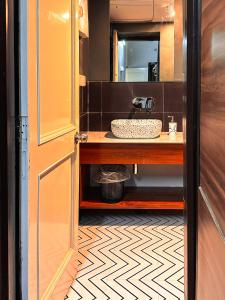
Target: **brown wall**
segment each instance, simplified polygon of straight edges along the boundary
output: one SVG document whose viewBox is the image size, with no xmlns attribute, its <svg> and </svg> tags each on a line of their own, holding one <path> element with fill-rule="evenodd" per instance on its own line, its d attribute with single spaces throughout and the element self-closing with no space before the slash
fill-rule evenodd
<svg viewBox="0 0 225 300">
<path fill-rule="evenodd" d="M 225 141 L 225 58 L 225 45 L 224 41 L 225 37 L 225 2 L 218 0 L 202 0 L 202 22 L 201 45 L 201 103 L 200 126 L 200 174 L 201 196 L 199 196 L 199 204 L 200 208 L 198 214 L 198 255 L 197 266 L 198 270 L 197 279 L 198 300 L 216 299 L 220 300 L 224 299 L 225 291 L 224 279 L 225 273 L 225 245 L 224 241 L 225 225 L 225 161 L 224 157 Z M 209 209 L 201 202 L 208 202 Z M 200 207 L 205 206 L 204 210 Z"/>
<path fill-rule="evenodd" d="M 204 0 L 202 11 L 202 43 L 201 72 L 202 76 L 201 81 L 201 142 L 200 156 L 201 160 L 201 185 L 211 202 L 213 209 L 224 232 L 225 232 L 225 161 L 224 157 L 225 137 L 225 56 L 225 45 L 224 41 L 225 37 L 225 2 L 217 0 Z"/>
<path fill-rule="evenodd" d="M 85 125 L 81 125 L 82 130 L 99 131 L 109 131 L 111 122 L 114 118 L 158 118 L 162 120 L 163 124 L 163 130 L 168 132 L 168 115 L 174 115 L 175 119 L 178 123 L 178 131 L 182 131 L 183 98 L 183 82 L 168 82 L 146 83 L 125 83 L 103 82 L 89 82 L 88 89 L 82 88 L 83 91 L 86 90 L 83 94 L 83 108 L 86 104 L 86 107 L 82 109 L 81 123 Z M 135 112 L 132 105 L 132 99 L 138 96 L 144 96 L 142 97 L 153 96 L 156 100 L 156 104 L 154 112 L 150 114 L 145 112 Z M 88 100 L 84 98 L 88 96 Z"/>
<path fill-rule="evenodd" d="M 204 200 L 201 193 L 199 191 L 198 206 L 198 236 L 197 259 L 198 263 L 197 272 L 197 291 L 196 300 L 210 300 L 214 299 L 219 300 L 224 300 L 225 290 L 224 280 L 225 272 L 225 240 L 222 239 L 221 235 L 216 226 L 214 221 Z"/>
<path fill-rule="evenodd" d="M 175 0 L 174 3 L 175 14 L 174 23 L 174 61 L 175 59 L 174 68 L 174 80 L 184 80 L 183 57 L 183 7 L 183 1 L 181 0 Z"/>
</svg>

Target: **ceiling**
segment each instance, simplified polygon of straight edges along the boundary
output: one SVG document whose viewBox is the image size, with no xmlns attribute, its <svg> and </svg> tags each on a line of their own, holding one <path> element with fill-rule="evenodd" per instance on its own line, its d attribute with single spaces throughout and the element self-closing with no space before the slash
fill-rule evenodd
<svg viewBox="0 0 225 300">
<path fill-rule="evenodd" d="M 111 21 L 116 22 L 145 22 L 149 21 L 156 22 L 164 22 L 173 21 L 174 17 L 174 0 L 110 0 L 110 13 Z"/>
</svg>

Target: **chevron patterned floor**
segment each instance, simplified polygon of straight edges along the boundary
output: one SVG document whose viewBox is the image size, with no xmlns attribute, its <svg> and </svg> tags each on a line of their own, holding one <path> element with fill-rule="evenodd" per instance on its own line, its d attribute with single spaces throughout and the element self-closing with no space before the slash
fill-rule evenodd
<svg viewBox="0 0 225 300">
<path fill-rule="evenodd" d="M 127 213 L 125 214 L 108 213 L 94 216 L 92 215 L 86 215 L 82 216 L 79 230 L 80 234 L 79 241 L 79 271 L 76 279 L 71 287 L 66 299 L 71 300 L 90 300 L 94 299 L 101 300 L 118 300 L 122 299 L 127 300 L 145 300 L 149 299 L 158 300 L 164 299 L 171 300 L 184 299 L 184 265 L 183 248 L 184 244 L 183 235 L 183 217 L 175 215 L 158 215 L 136 214 Z"/>
</svg>

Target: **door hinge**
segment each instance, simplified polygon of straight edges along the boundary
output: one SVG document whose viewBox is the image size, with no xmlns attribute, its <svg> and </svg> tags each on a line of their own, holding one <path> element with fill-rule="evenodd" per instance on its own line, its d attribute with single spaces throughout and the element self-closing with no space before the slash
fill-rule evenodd
<svg viewBox="0 0 225 300">
<path fill-rule="evenodd" d="M 20 116 L 17 118 L 16 125 L 16 129 L 17 127 L 16 134 L 17 139 L 21 145 L 25 143 L 26 144 L 27 144 L 28 136 L 28 117 L 26 116 Z"/>
</svg>

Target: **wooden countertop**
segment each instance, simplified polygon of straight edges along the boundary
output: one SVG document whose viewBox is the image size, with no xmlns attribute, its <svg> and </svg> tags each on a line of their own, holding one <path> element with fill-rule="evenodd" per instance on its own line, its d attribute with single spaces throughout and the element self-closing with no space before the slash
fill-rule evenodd
<svg viewBox="0 0 225 300">
<path fill-rule="evenodd" d="M 177 132 L 176 136 L 169 136 L 167 132 L 162 132 L 160 136 L 160 137 L 153 139 L 122 139 L 114 137 L 112 133 L 110 132 L 103 132 L 91 131 L 89 132 L 88 133 L 88 139 L 87 143 L 99 143 L 126 144 L 177 144 L 183 144 L 183 133 L 181 132 Z"/>
</svg>

